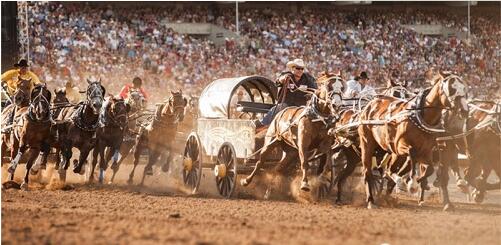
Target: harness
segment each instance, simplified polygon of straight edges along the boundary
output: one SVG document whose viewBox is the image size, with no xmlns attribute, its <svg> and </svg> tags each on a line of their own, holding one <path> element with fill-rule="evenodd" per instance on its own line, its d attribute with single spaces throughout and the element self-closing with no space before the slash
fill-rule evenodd
<svg viewBox="0 0 501 245">
<path fill-rule="evenodd" d="M 78 108 L 73 112 L 69 120 L 73 122 L 78 128 L 84 131 L 91 132 L 95 132 L 96 130 L 100 125 L 99 120 L 99 116 L 95 121 L 95 122 L 91 124 L 85 124 L 82 119 L 83 119 L 84 108 L 88 105 L 82 102 L 78 104 Z"/>
<path fill-rule="evenodd" d="M 30 122 L 37 123 L 45 123 L 49 122 L 53 123 L 52 111 L 50 109 L 50 103 L 46 97 L 42 94 L 43 89 L 41 89 L 39 93 L 32 101 L 33 102 L 40 98 L 41 99 L 39 102 L 47 105 L 48 110 L 46 118 L 43 120 L 38 120 L 35 118 L 33 110 L 35 109 L 35 104 L 37 103 L 30 103 L 28 110 L 28 114 L 27 117 Z"/>
</svg>

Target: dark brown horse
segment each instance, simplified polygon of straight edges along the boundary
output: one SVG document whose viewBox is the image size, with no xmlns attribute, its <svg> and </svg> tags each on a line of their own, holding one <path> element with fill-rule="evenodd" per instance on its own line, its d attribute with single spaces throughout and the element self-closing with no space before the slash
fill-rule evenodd
<svg viewBox="0 0 501 245">
<path fill-rule="evenodd" d="M 90 151 L 94 147 L 96 139 L 96 131 L 99 125 L 99 114 L 105 94 L 105 90 L 100 81 L 93 81 L 87 80 L 88 84 L 86 92 L 87 97 L 86 101 L 72 107 L 63 108 L 57 119 L 57 133 L 58 135 L 56 144 L 60 147 L 62 164 L 59 168 L 59 172 L 61 180 L 65 181 L 66 175 L 66 170 L 68 169 L 72 155 L 72 148 L 76 146 L 80 151 L 79 161 L 75 161 L 73 172 L 83 174 L 81 171 L 84 164 Z"/>
<path fill-rule="evenodd" d="M 248 177 L 241 180 L 241 185 L 246 186 L 251 183 L 254 177 L 262 167 L 262 166 L 276 148 L 285 152 L 284 156 L 278 164 L 282 168 L 286 168 L 291 162 L 299 157 L 302 174 L 301 190 L 306 191 L 310 190 L 307 173 L 309 167 L 307 162 L 310 157 L 311 153 L 315 149 L 326 156 L 330 156 L 330 148 L 332 144 L 332 138 L 328 136 L 328 132 L 335 122 L 337 107 L 341 102 L 341 95 L 344 85 L 343 81 L 339 76 L 329 73 L 325 73 L 319 79 L 321 86 L 312 96 L 306 107 L 289 107 L 280 112 L 276 115 L 266 133 L 264 145 L 260 152 L 259 158 L 252 172 Z M 324 166 L 326 157 L 320 164 Z M 324 167 L 320 168 L 324 172 Z"/>
<path fill-rule="evenodd" d="M 143 150 L 148 149 L 149 155 L 149 160 L 144 170 L 143 176 L 141 182 L 141 186 L 144 182 L 145 176 L 153 174 L 153 166 L 159 157 L 163 155 L 165 151 L 169 151 L 169 156 L 162 168 L 163 171 L 167 171 L 170 163 L 174 155 L 172 151 L 173 143 L 177 130 L 178 123 L 183 121 L 187 101 L 183 96 L 182 91 L 177 92 L 171 92 L 170 98 L 165 102 L 158 106 L 155 114 L 155 118 L 145 127 L 141 129 L 134 145 L 134 166 L 129 176 L 128 183 L 131 184 L 133 183 L 134 172 L 136 167 L 139 162 L 139 157 Z"/>
<path fill-rule="evenodd" d="M 490 101 L 475 101 L 470 104 L 470 116 L 467 122 L 468 128 L 468 132 L 473 132 L 465 137 L 455 141 L 459 151 L 467 155 L 469 159 L 469 165 L 465 172 L 465 181 L 474 188 L 472 195 L 475 202 L 480 203 L 483 201 L 486 191 L 490 190 L 501 189 L 501 181 L 494 184 L 487 183 L 487 179 L 493 170 L 500 179 L 501 177 L 501 104 Z M 452 155 L 457 155 L 457 151 L 453 151 Z M 460 171 L 456 170 L 458 176 Z M 458 181 L 458 186 L 462 182 Z"/>
<path fill-rule="evenodd" d="M 410 161 L 411 173 L 411 179 L 408 184 L 413 190 L 419 182 L 422 189 L 427 188 L 427 178 L 433 173 L 432 160 L 433 149 L 436 145 L 435 139 L 439 134 L 443 134 L 445 130 L 437 129 L 437 125 L 441 125 L 442 110 L 451 110 L 460 112 L 463 117 L 467 116 L 466 92 L 465 87 L 460 78 L 454 75 L 449 76 L 435 83 L 430 89 L 426 89 L 412 100 L 404 102 L 393 97 L 384 96 L 374 99 L 365 107 L 360 116 L 360 125 L 358 129 L 362 156 L 363 170 L 367 196 L 368 208 L 374 208 L 373 188 L 372 163 L 371 158 L 378 147 L 396 156 L 391 159 L 395 161 L 400 157 L 408 157 Z M 448 167 L 445 163 L 441 163 L 438 174 L 445 210 L 452 208 L 448 196 L 447 186 L 448 180 Z M 414 166 L 422 165 L 421 177 L 416 178 Z"/>
<path fill-rule="evenodd" d="M 8 170 L 10 180 L 13 181 L 15 171 L 18 163 L 24 153 L 28 150 L 29 154 L 26 167 L 26 173 L 21 188 L 28 190 L 29 172 L 35 160 L 42 149 L 47 149 L 49 146 L 47 140 L 49 135 L 52 122 L 50 108 L 51 94 L 44 84 L 38 84 L 33 88 L 29 97 L 30 99 L 29 107 L 24 107 L 16 112 L 16 119 L 14 123 L 19 126 L 14 127 L 13 133 L 14 143 L 11 149 L 12 156 L 17 155 L 13 159 Z"/>
<path fill-rule="evenodd" d="M 96 144 L 93 150 L 93 155 L 92 168 L 90 173 L 89 182 L 93 181 L 94 170 L 99 156 L 100 162 L 99 182 L 102 183 L 104 176 L 104 171 L 106 170 L 108 162 L 113 158 L 113 164 L 115 165 L 118 160 L 120 148 L 127 129 L 127 114 L 130 110 L 130 106 L 124 102 L 122 98 L 109 97 L 105 103 L 103 110 L 101 114 L 102 126 L 97 129 L 96 136 L 97 139 Z M 108 152 L 105 157 L 105 148 L 109 148 Z"/>
</svg>

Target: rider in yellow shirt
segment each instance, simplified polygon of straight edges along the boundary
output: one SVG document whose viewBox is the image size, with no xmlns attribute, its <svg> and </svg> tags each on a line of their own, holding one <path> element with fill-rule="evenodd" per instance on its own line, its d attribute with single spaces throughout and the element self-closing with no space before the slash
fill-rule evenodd
<svg viewBox="0 0 501 245">
<path fill-rule="evenodd" d="M 25 59 L 21 59 L 18 63 L 14 64 L 15 68 L 5 72 L 1 76 L 2 87 L 5 88 L 9 96 L 12 96 L 16 90 L 19 77 L 23 79 L 30 80 L 31 78 L 32 88 L 36 84 L 40 83 L 38 76 L 34 73 L 28 70 L 28 63 Z"/>
<path fill-rule="evenodd" d="M 28 70 L 28 63 L 26 59 L 21 59 L 18 63 L 14 64 L 15 68 L 10 70 L 6 72 L 1 75 L 1 84 L 2 88 L 6 91 L 9 97 L 13 96 L 17 88 L 17 84 L 19 79 L 20 78 L 24 80 L 31 80 L 31 89 L 36 84 L 40 83 L 38 76 L 32 72 Z M 9 120 L 7 121 L 7 125 L 11 125 L 13 121 L 16 109 L 11 111 L 9 116 Z M 4 132 L 10 132 L 10 128 L 1 130 Z"/>
</svg>

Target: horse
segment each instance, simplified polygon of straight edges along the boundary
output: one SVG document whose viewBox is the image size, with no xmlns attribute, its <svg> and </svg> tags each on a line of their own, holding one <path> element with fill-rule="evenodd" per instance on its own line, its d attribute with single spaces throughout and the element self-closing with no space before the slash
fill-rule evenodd
<svg viewBox="0 0 501 245">
<path fill-rule="evenodd" d="M 474 188 L 471 194 L 475 202 L 480 203 L 483 201 L 486 191 L 489 190 L 501 189 L 501 182 L 493 184 L 487 183 L 487 178 L 493 170 L 500 179 L 501 175 L 501 104 L 490 101 L 474 101 L 468 104 L 471 108 L 469 117 L 466 123 L 466 131 L 463 137 L 454 137 L 453 141 L 447 141 L 445 150 L 441 154 L 446 155 L 440 159 L 457 164 L 457 153 L 460 152 L 467 155 L 470 163 L 465 172 L 464 180 L 462 179 L 458 168 L 453 168 L 454 172 L 457 177 L 457 185 L 465 192 L 469 192 L 468 184 Z"/>
<path fill-rule="evenodd" d="M 199 98 L 195 96 L 190 95 L 189 99 L 188 100 L 188 104 L 186 110 L 185 116 L 182 124 L 179 125 L 179 131 L 182 132 L 186 132 L 188 133 L 195 128 L 196 128 L 196 125 L 198 117 L 198 104 Z"/>
<path fill-rule="evenodd" d="M 360 116 L 360 125 L 358 129 L 362 157 L 364 181 L 366 187 L 367 205 L 369 209 L 376 208 L 373 195 L 373 178 L 371 170 L 372 163 L 371 159 L 377 147 L 393 154 L 390 166 L 400 157 L 406 157 L 410 160 L 411 176 L 408 186 L 411 191 L 417 189 L 417 183 L 421 184 L 422 191 L 420 201 L 423 197 L 423 192 L 427 187 L 427 178 L 433 173 L 432 160 L 433 149 L 436 144 L 435 140 L 439 133 L 444 133 L 444 129 L 437 129 L 437 125 L 441 125 L 442 110 L 452 110 L 464 117 L 467 117 L 468 110 L 466 101 L 467 95 L 465 86 L 459 77 L 451 74 L 435 83 L 432 87 L 424 90 L 412 100 L 402 101 L 393 97 L 381 96 L 373 100 L 365 107 Z M 446 163 L 442 162 L 437 174 L 440 181 L 440 188 L 442 192 L 444 210 L 450 210 L 454 207 L 449 200 L 447 188 L 448 175 Z M 421 166 L 421 176 L 416 179 L 414 167 L 420 162 Z"/>
<path fill-rule="evenodd" d="M 87 97 L 85 101 L 80 103 L 75 106 L 63 108 L 57 119 L 57 144 L 60 149 L 60 156 L 62 164 L 58 169 L 61 180 L 65 181 L 66 174 L 72 155 L 72 148 L 75 147 L 80 150 L 79 160 L 74 162 L 73 172 L 83 174 L 82 168 L 90 151 L 94 147 L 96 139 L 96 131 L 99 126 L 99 115 L 103 102 L 106 90 L 101 84 L 101 80 L 95 81 L 91 81 L 87 78 L 88 86 L 86 92 Z"/>
<path fill-rule="evenodd" d="M 277 165 L 281 168 L 286 169 L 291 162 L 299 157 L 302 176 L 300 187 L 302 191 L 310 191 L 307 174 L 308 166 L 307 162 L 312 151 L 315 150 L 324 154 L 320 162 L 319 171 L 325 172 L 326 161 L 327 157 L 330 153 L 331 139 L 328 135 L 329 129 L 335 124 L 337 108 L 341 103 L 341 95 L 344 87 L 344 83 L 341 77 L 335 74 L 325 72 L 318 80 L 323 81 L 319 89 L 312 94 L 312 97 L 305 107 L 289 107 L 279 112 L 275 117 L 266 132 L 264 144 L 259 153 L 259 158 L 251 174 L 239 182 L 243 186 L 249 185 L 260 169 L 265 161 L 276 148 L 286 153 Z M 293 77 L 290 73 L 286 78 L 292 82 Z"/>
<path fill-rule="evenodd" d="M 2 154 L 6 153 L 9 148 L 10 150 L 10 160 L 13 161 L 16 157 L 18 152 L 19 146 L 19 139 L 18 135 L 14 134 L 11 129 L 15 129 L 20 127 L 21 125 L 17 124 L 27 110 L 30 103 L 31 80 L 25 80 L 20 77 L 19 78 L 16 89 L 12 97 L 12 103 L 2 110 L 2 115 L 1 119 L 2 137 L 2 141 L 1 146 Z M 15 162 L 19 162 L 18 158 Z M 3 160 L 2 163 L 3 166 Z"/>
<path fill-rule="evenodd" d="M 30 103 L 26 110 L 20 115 L 16 121 L 19 127 L 14 127 L 13 133 L 18 140 L 18 149 L 16 146 L 11 148 L 11 154 L 16 156 L 12 161 L 11 165 L 8 170 L 10 181 L 13 181 L 14 176 L 17 165 L 24 153 L 28 150 L 29 154 L 28 160 L 26 164 L 26 171 L 24 179 L 20 187 L 21 188 L 28 191 L 29 173 L 33 163 L 41 151 L 49 148 L 47 140 L 50 133 L 50 128 L 52 124 L 52 120 L 50 108 L 51 94 L 45 84 L 36 84 L 32 90 L 30 96 Z"/>
<path fill-rule="evenodd" d="M 145 127 L 141 127 L 134 146 L 133 148 L 134 162 L 133 168 L 129 176 L 128 183 L 132 185 L 135 169 L 139 161 L 140 155 L 144 149 L 149 149 L 149 160 L 144 170 L 141 185 L 144 183 L 145 176 L 153 174 L 152 166 L 156 163 L 157 159 L 166 151 L 170 152 L 168 158 L 162 167 L 162 170 L 166 172 L 173 157 L 172 148 L 176 133 L 178 124 L 183 121 L 187 99 L 183 97 L 182 91 L 174 92 L 171 91 L 171 95 L 167 101 L 157 106 L 154 119 Z"/>
<path fill-rule="evenodd" d="M 120 148 L 127 129 L 128 119 L 127 115 L 130 110 L 130 106 L 121 98 L 109 97 L 105 103 L 101 116 L 102 123 L 103 125 L 97 129 L 96 136 L 97 139 L 96 144 L 93 150 L 93 155 L 92 168 L 90 173 L 89 182 L 93 182 L 93 176 L 98 157 L 100 158 L 100 167 L 99 182 L 103 183 L 103 175 L 109 161 L 113 157 L 113 165 L 115 166 L 118 160 Z M 105 157 L 105 149 L 109 146 L 109 150 Z M 117 169 L 114 169 L 113 177 L 115 175 Z"/>
<path fill-rule="evenodd" d="M 51 148 L 53 147 L 56 149 L 55 156 L 59 156 L 60 151 L 58 146 L 54 145 L 57 141 L 55 138 L 56 125 L 53 124 L 50 130 L 50 134 L 47 140 L 48 146 L 42 149 L 41 155 L 42 159 L 34 164 L 31 169 L 31 174 L 36 175 L 40 169 L 46 169 L 46 165 Z M 51 103 L 52 119 L 56 119 L 59 115 L 62 110 L 62 108 L 66 107 L 71 106 L 69 101 L 67 97 L 66 98 L 66 93 L 64 88 L 55 88 L 54 91 L 54 97 Z M 58 167 L 59 162 L 55 163 Z"/>
<path fill-rule="evenodd" d="M 133 154 L 136 135 L 139 133 L 138 130 L 143 123 L 148 120 L 150 113 L 146 111 L 146 100 L 140 90 L 136 89 L 131 89 L 126 99 L 124 100 L 127 107 L 130 108 L 128 112 L 128 122 L 127 129 L 124 133 L 122 143 L 120 148 L 120 152 L 118 161 L 114 161 L 111 166 L 112 171 L 113 169 L 113 174 L 110 180 L 110 184 L 113 183 L 114 178 L 119 169 L 122 162 L 126 159 L 129 154 Z"/>
</svg>

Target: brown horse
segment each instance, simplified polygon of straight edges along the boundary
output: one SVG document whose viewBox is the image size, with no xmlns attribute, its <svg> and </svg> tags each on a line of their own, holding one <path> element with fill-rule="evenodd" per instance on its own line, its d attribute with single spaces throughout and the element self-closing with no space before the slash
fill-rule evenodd
<svg viewBox="0 0 501 245">
<path fill-rule="evenodd" d="M 143 150 L 148 149 L 149 153 L 149 160 L 144 170 L 141 185 L 144 183 L 145 176 L 154 174 L 152 168 L 159 157 L 163 155 L 165 151 L 169 151 L 169 155 L 168 158 L 162 167 L 162 170 L 166 172 L 174 155 L 172 151 L 173 141 L 174 141 L 177 130 L 178 123 L 183 121 L 187 99 L 183 97 L 182 91 L 177 92 L 171 92 L 170 98 L 165 102 L 158 106 L 155 114 L 155 118 L 145 127 L 141 129 L 134 145 L 134 166 L 129 176 L 128 183 L 131 184 L 133 183 L 134 172 L 136 167 L 139 162 L 139 157 Z"/>
<path fill-rule="evenodd" d="M 130 110 L 130 106 L 124 102 L 122 98 L 109 97 L 107 102 L 105 102 L 104 110 L 101 115 L 102 127 L 98 128 L 96 134 L 97 141 L 93 151 L 93 155 L 92 168 L 90 173 L 89 182 L 93 181 L 94 170 L 99 156 L 100 160 L 100 165 L 99 182 L 102 183 L 104 177 L 103 175 L 109 161 L 113 157 L 113 165 L 115 165 L 118 160 L 120 148 L 127 129 L 127 114 Z M 105 148 L 109 148 L 108 153 L 105 158 Z"/>
<path fill-rule="evenodd" d="M 443 129 L 437 129 L 436 126 L 441 124 L 442 114 L 443 109 L 458 111 L 466 118 L 467 113 L 466 94 L 465 87 L 460 78 L 454 75 L 450 75 L 436 83 L 429 89 L 425 90 L 413 99 L 405 102 L 392 97 L 383 96 L 370 101 L 360 115 L 360 125 L 358 129 L 362 156 L 364 180 L 365 179 L 368 208 L 375 208 L 372 185 L 373 181 L 371 159 L 376 149 L 380 147 L 384 150 L 393 154 L 392 160 L 396 161 L 399 157 L 408 157 L 411 165 L 411 179 L 408 184 L 413 190 L 419 182 L 422 189 L 428 188 L 426 180 L 433 172 L 432 161 L 433 148 L 436 144 L 435 140 L 439 133 L 444 133 Z M 440 178 L 444 209 L 447 210 L 453 207 L 449 200 L 447 191 L 448 175 L 448 167 L 443 162 L 439 169 L 438 178 Z M 414 167 L 420 163 L 422 167 L 422 175 L 416 180 Z"/>
<path fill-rule="evenodd" d="M 466 142 L 460 142 L 459 147 L 467 154 L 470 159 L 470 166 L 466 169 L 465 180 L 474 188 L 472 195 L 475 202 L 480 203 L 483 201 L 486 191 L 490 190 L 501 189 L 501 181 L 494 184 L 487 183 L 487 178 L 493 170 L 500 179 L 501 177 L 501 104 L 490 101 L 478 101 L 470 104 L 470 117 L 468 121 L 469 130 L 473 130 L 473 134 L 466 136 Z"/>
<path fill-rule="evenodd" d="M 31 174 L 36 175 L 40 169 L 46 169 L 46 165 L 50 151 L 52 147 L 56 149 L 55 156 L 59 156 L 60 151 L 59 149 L 60 147 L 54 144 L 58 141 L 54 138 L 55 134 L 54 133 L 56 129 L 56 125 L 52 125 L 48 139 L 46 140 L 47 144 L 42 150 L 42 156 L 41 160 L 36 162 L 31 169 Z M 52 118 L 55 119 L 57 118 L 64 107 L 69 107 L 70 103 L 67 97 L 66 98 L 66 93 L 64 88 L 58 88 L 54 90 L 54 97 L 51 104 Z M 59 165 L 59 161 L 55 164 Z"/>
<path fill-rule="evenodd" d="M 269 158 L 270 154 L 277 148 L 285 152 L 284 156 L 278 164 L 281 168 L 285 168 L 294 160 L 299 156 L 300 166 L 302 173 L 301 190 L 309 192 L 310 188 L 308 181 L 307 172 L 309 166 L 307 162 L 313 150 L 317 150 L 327 156 L 329 156 L 332 143 L 332 138 L 328 136 L 328 132 L 335 122 L 337 108 L 341 102 L 341 95 L 344 84 L 343 80 L 337 75 L 329 73 L 324 73 L 319 79 L 321 86 L 312 96 L 306 107 L 289 107 L 279 112 L 275 117 L 267 130 L 263 148 L 261 149 L 259 158 L 251 174 L 246 178 L 241 180 L 241 185 L 246 186 L 252 182 L 252 180 L 261 168 L 265 160 Z M 321 161 L 321 165 L 325 166 L 325 161 Z M 324 172 L 324 167 L 319 168 Z"/>
<path fill-rule="evenodd" d="M 62 164 L 58 169 L 61 180 L 65 181 L 66 175 L 66 170 L 68 169 L 72 155 L 72 148 L 76 146 L 80 151 L 79 161 L 75 161 L 73 172 L 83 174 L 81 171 L 84 164 L 91 149 L 94 147 L 96 139 L 96 131 L 99 125 L 99 113 L 104 100 L 105 90 L 100 81 L 91 81 L 87 79 L 88 85 L 86 92 L 87 98 L 85 102 L 82 102 L 75 106 L 63 108 L 57 119 L 57 133 L 58 135 L 56 144 L 60 147 Z"/>
<path fill-rule="evenodd" d="M 34 162 L 41 150 L 49 147 L 47 140 L 52 122 L 50 110 L 51 92 L 47 89 L 45 84 L 37 84 L 32 90 L 30 96 L 30 102 L 28 107 L 22 108 L 16 112 L 16 119 L 15 124 L 20 126 L 15 128 L 14 126 L 13 135 L 16 139 L 11 151 L 12 156 L 17 155 L 13 159 L 11 165 L 8 170 L 10 180 L 13 181 L 14 175 L 18 162 L 26 151 L 29 150 L 29 155 L 26 167 L 26 173 L 21 188 L 28 190 L 29 172 Z"/>
</svg>

